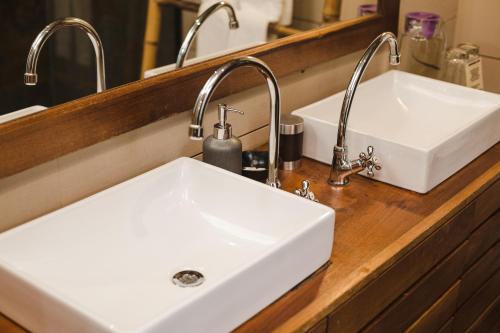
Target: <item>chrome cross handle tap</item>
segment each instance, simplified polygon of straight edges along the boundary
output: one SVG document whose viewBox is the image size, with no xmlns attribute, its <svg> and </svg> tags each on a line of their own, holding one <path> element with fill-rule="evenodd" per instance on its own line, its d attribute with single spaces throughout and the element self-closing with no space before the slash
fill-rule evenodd
<svg viewBox="0 0 500 333">
<path fill-rule="evenodd" d="M 303 180 L 301 183 L 301 188 L 294 191 L 295 194 L 306 199 L 316 202 L 320 202 L 319 201 L 315 196 L 315 195 L 310 189 L 310 182 L 307 180 Z"/>
<path fill-rule="evenodd" d="M 348 150 L 346 142 L 346 132 L 348 119 L 352 103 L 356 90 L 363 75 L 368 65 L 381 45 L 387 42 L 390 48 L 389 61 L 391 65 L 398 65 L 400 57 L 397 40 L 394 34 L 390 32 L 385 32 L 380 35 L 369 45 L 356 67 L 345 94 L 340 115 L 336 145 L 334 146 L 332 164 L 330 175 L 328 183 L 335 186 L 346 186 L 349 182 L 349 176 L 360 172 L 366 169 L 369 176 L 373 176 L 375 170 L 380 170 L 381 166 L 377 161 L 373 154 L 373 146 L 368 146 L 367 153 L 361 153 L 358 160 L 350 161 L 348 157 Z"/>
<path fill-rule="evenodd" d="M 367 175 L 371 177 L 375 176 L 375 170 L 381 170 L 382 168 L 380 162 L 374 154 L 374 150 L 373 146 L 368 146 L 367 149 L 367 153 L 363 152 L 359 154 L 359 158 L 363 167 L 367 169 Z"/>
<path fill-rule="evenodd" d="M 360 172 L 366 169 L 368 176 L 373 177 L 375 173 L 375 170 L 381 170 L 382 168 L 378 160 L 374 154 L 374 149 L 372 146 L 368 146 L 367 153 L 363 152 L 359 154 L 359 158 L 355 160 L 349 160 L 347 154 L 347 150 L 336 146 L 335 145 L 333 162 L 337 164 L 332 165 L 329 182 L 331 185 L 338 186 L 348 185 L 349 180 L 349 176 Z"/>
</svg>

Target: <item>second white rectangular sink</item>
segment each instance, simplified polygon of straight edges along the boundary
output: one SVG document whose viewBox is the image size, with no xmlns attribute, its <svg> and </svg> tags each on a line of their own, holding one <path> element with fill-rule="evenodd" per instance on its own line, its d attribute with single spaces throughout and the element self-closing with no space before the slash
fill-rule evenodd
<svg viewBox="0 0 500 333">
<path fill-rule="evenodd" d="M 233 329 L 282 295 L 329 260 L 333 243 L 334 211 L 330 208 L 189 158 L 181 158 L 88 198 L 4 233 L 0 234 L 0 311 L 31 331 L 48 332 L 225 332 Z"/>
<path fill-rule="evenodd" d="M 459 170 L 500 140 L 500 95 L 468 88 L 399 71 L 393 70 L 360 84 L 354 97 L 347 128 L 347 143 L 350 158 L 354 159 L 370 145 L 374 146 L 376 155 L 382 163 L 382 170 L 375 173 L 375 179 L 421 193 L 426 193 Z M 333 148 L 336 142 L 339 117 L 345 91 L 339 93 L 293 112 L 304 119 L 304 155 L 322 162 L 332 164 Z"/>
</svg>

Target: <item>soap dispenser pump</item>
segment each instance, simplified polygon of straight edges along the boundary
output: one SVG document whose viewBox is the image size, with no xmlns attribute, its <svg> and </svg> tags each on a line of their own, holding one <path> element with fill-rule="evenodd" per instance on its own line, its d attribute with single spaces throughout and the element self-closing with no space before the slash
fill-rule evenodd
<svg viewBox="0 0 500 333">
<path fill-rule="evenodd" d="M 205 139 L 203 145 L 203 161 L 205 162 L 238 174 L 242 174 L 242 145 L 240 140 L 232 135 L 232 127 L 227 121 L 227 112 L 234 112 L 243 115 L 243 112 L 227 106 L 226 104 L 219 104 L 218 109 L 218 116 L 219 122 L 214 125 L 214 130 L 213 134 Z"/>
</svg>

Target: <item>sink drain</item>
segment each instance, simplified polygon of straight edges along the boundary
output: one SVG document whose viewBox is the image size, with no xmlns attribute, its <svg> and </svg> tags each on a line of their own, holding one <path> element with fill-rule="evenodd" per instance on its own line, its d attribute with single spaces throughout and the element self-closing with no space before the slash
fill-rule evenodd
<svg viewBox="0 0 500 333">
<path fill-rule="evenodd" d="M 172 278 L 172 282 L 176 285 L 182 287 L 195 287 L 201 285 L 205 280 L 204 276 L 200 272 L 192 270 L 182 270 L 184 271 L 177 272 Z"/>
</svg>

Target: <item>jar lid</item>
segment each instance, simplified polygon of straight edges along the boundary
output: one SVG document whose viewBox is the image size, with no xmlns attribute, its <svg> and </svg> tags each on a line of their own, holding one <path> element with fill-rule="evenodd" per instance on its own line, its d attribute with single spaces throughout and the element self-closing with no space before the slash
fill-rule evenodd
<svg viewBox="0 0 500 333">
<path fill-rule="evenodd" d="M 451 48 L 447 50 L 446 55 L 446 59 L 449 60 L 463 60 L 468 59 L 469 55 L 466 50 L 459 48 Z"/>
<path fill-rule="evenodd" d="M 280 124 L 280 134 L 288 135 L 299 134 L 303 132 L 304 130 L 304 119 L 298 116 L 289 114 L 284 114 L 286 115 L 281 115 Z"/>
<path fill-rule="evenodd" d="M 479 55 L 479 46 L 478 46 L 475 44 L 467 42 L 466 42 L 458 44 L 458 48 L 459 48 L 467 52 L 467 54 L 472 55 L 474 56 Z"/>
</svg>

